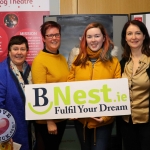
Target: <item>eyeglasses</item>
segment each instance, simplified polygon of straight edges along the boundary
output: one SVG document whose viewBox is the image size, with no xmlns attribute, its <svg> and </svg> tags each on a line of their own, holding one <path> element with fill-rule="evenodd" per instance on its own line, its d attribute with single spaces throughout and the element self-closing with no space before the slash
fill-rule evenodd
<svg viewBox="0 0 150 150">
<path fill-rule="evenodd" d="M 44 36 L 49 37 L 47 38 L 52 39 L 55 35 L 55 38 L 60 38 L 60 33 L 55 33 L 57 34 L 48 34 Z"/>
</svg>

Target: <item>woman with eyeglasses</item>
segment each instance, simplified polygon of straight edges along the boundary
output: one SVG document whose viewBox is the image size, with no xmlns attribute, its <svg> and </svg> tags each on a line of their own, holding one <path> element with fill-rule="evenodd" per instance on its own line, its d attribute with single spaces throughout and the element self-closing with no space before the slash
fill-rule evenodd
<svg viewBox="0 0 150 150">
<path fill-rule="evenodd" d="M 41 33 L 44 44 L 44 47 L 35 58 L 32 64 L 32 71 L 33 83 L 35 84 L 54 83 L 59 82 L 63 82 L 67 81 L 67 77 L 69 72 L 68 66 L 65 57 L 60 54 L 59 53 L 59 49 L 58 51 L 61 41 L 61 26 L 57 23 L 53 21 L 46 21 L 41 27 Z M 62 120 L 56 119 L 54 120 L 37 120 L 35 124 L 36 144 L 36 150 L 58 150 L 66 125 L 66 119 Z"/>
</svg>

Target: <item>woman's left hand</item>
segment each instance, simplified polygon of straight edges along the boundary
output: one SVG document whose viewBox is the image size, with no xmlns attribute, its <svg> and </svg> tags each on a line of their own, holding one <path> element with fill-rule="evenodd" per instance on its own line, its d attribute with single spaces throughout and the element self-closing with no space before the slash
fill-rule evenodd
<svg viewBox="0 0 150 150">
<path fill-rule="evenodd" d="M 104 121 L 102 117 L 91 117 L 91 118 L 100 123 L 103 123 Z"/>
<path fill-rule="evenodd" d="M 48 132 L 49 134 L 53 134 L 56 135 L 57 133 L 57 127 L 56 123 L 52 120 L 47 120 L 47 124 Z"/>
</svg>

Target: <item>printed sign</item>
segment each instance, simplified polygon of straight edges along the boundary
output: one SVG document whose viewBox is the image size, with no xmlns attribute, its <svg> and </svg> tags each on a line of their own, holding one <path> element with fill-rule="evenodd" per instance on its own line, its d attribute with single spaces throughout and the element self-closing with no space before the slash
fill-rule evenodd
<svg viewBox="0 0 150 150">
<path fill-rule="evenodd" d="M 15 132 L 16 126 L 14 118 L 11 113 L 4 109 L 0 109 L 0 143 L 2 143 L 8 141 L 10 139 L 11 139 Z"/>
<path fill-rule="evenodd" d="M 40 31 L 40 27 L 43 23 L 43 16 L 45 15 L 49 15 L 50 13 L 49 9 L 50 5 L 50 4 L 49 0 L 4 0 L 0 0 L 0 62 L 4 60 L 7 56 L 8 51 L 7 48 L 8 43 L 11 37 L 15 35 L 22 35 L 26 37 L 28 41 L 29 46 L 29 50 L 26 61 L 31 65 L 34 58 L 39 52 L 43 47 L 43 43 Z"/>
<path fill-rule="evenodd" d="M 108 116 L 127 115 L 131 114 L 130 107 L 129 93 L 128 86 L 128 82 L 126 78 L 121 79 L 98 80 L 87 81 L 67 82 L 56 83 L 40 84 L 25 85 L 26 105 L 26 119 L 29 120 L 54 119 L 69 118 L 97 117 L 102 116 Z"/>
<path fill-rule="evenodd" d="M 143 22 L 143 15 L 134 15 L 134 20 L 138 20 L 142 22 Z"/>
</svg>

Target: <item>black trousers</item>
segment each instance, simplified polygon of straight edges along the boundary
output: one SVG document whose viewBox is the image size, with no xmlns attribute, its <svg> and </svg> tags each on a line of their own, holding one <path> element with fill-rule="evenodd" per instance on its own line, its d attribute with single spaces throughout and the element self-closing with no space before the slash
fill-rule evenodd
<svg viewBox="0 0 150 150">
<path fill-rule="evenodd" d="M 132 121 L 131 116 L 130 119 L 129 123 L 127 123 L 121 118 L 120 126 L 121 132 L 123 139 L 123 145 L 125 149 L 126 150 L 150 150 L 150 123 L 133 124 Z"/>
<path fill-rule="evenodd" d="M 56 123 L 57 127 L 58 133 L 57 135 L 50 134 L 48 133 L 47 124 L 39 124 L 35 123 L 35 131 L 36 139 L 35 150 L 59 150 L 59 146 L 61 142 L 65 129 L 67 120 L 66 120 Z"/>
</svg>

